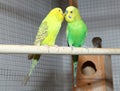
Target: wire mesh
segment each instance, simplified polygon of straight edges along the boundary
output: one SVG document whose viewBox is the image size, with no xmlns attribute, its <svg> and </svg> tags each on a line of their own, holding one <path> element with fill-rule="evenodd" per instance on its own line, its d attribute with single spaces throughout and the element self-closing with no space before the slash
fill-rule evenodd
<svg viewBox="0 0 120 91">
<path fill-rule="evenodd" d="M 70 57 L 65 55 L 43 55 L 39 61 L 39 62 L 28 83 L 27 86 L 22 86 L 21 83 L 24 78 L 24 77 L 29 70 L 30 64 L 31 66 L 31 61 L 28 61 L 27 56 L 26 54 L 12 54 L 6 55 L 0 54 L 0 91 L 54 91 L 70 91 L 71 89 L 72 84 L 71 73 L 71 64 Z M 32 45 L 40 23 L 45 16 L 51 8 L 58 6 L 59 6 L 58 1 L 61 1 L 59 0 L 25 0 L 6 0 L 0 0 L 0 43 L 3 44 L 22 44 L 20 45 L 28 44 Z M 120 18 L 119 20 L 120 12 L 120 1 L 118 0 L 78 0 L 78 4 L 80 11 L 81 15 L 85 21 L 87 25 L 89 30 L 85 45 L 89 47 L 93 47 L 91 41 L 93 37 L 101 37 L 103 41 L 102 42 L 103 47 L 109 48 L 107 47 L 119 48 L 120 42 L 119 44 L 120 32 Z M 114 91 L 119 91 L 120 87 L 119 88 L 120 82 L 119 74 L 120 70 L 119 67 L 120 63 L 119 61 L 120 57 L 118 56 L 112 56 L 112 67 L 113 73 L 114 87 Z M 65 34 L 66 23 L 64 22 L 56 43 L 57 44 L 61 46 L 62 45 L 63 45 L 67 46 Z M 67 4 L 61 2 L 62 5 Z"/>
</svg>

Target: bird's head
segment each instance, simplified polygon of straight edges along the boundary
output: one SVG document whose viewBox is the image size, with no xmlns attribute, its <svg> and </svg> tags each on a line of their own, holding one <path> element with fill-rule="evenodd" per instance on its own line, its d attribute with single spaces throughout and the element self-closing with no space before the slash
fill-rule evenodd
<svg viewBox="0 0 120 91">
<path fill-rule="evenodd" d="M 64 17 L 64 15 L 62 9 L 57 7 L 57 8 L 52 9 L 49 14 L 54 16 L 54 14 L 57 18 L 56 19 L 60 20 L 58 21 L 63 21 Z"/>
<path fill-rule="evenodd" d="M 72 22 L 76 20 L 78 20 L 82 17 L 80 17 L 80 13 L 78 9 L 77 8 L 73 6 L 68 6 L 70 7 L 67 7 L 64 14 L 65 14 L 65 20 L 68 22 Z"/>
</svg>

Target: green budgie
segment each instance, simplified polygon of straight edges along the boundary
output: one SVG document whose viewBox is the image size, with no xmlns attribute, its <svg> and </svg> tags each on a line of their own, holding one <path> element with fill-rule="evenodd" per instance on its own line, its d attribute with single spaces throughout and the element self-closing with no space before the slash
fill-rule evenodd
<svg viewBox="0 0 120 91">
<path fill-rule="evenodd" d="M 65 20 L 67 21 L 67 25 L 66 34 L 68 45 L 69 46 L 73 48 L 74 47 L 79 47 L 83 46 L 85 41 L 86 35 L 88 30 L 86 25 L 82 18 L 81 18 L 79 10 L 75 7 L 74 6 L 70 6 L 66 8 L 65 15 Z M 73 61 L 74 71 L 74 85 L 76 85 L 76 77 L 77 69 L 78 59 L 78 55 L 73 55 L 72 57 Z"/>
<path fill-rule="evenodd" d="M 52 9 L 44 19 L 41 24 L 40 26 L 37 34 L 36 37 L 34 44 L 34 45 L 38 46 L 42 45 L 53 46 L 55 45 L 56 38 L 58 34 L 61 27 L 61 25 L 64 19 L 64 15 L 62 9 L 60 8 L 55 8 L 53 9 Z M 29 79 L 32 73 L 35 68 L 35 67 L 37 64 L 40 57 L 40 55 L 38 54 L 29 54 L 28 57 L 28 59 L 32 59 L 32 62 L 31 67 L 29 72 L 25 78 L 24 82 L 23 83 L 25 86 L 27 83 L 27 82 Z"/>
</svg>

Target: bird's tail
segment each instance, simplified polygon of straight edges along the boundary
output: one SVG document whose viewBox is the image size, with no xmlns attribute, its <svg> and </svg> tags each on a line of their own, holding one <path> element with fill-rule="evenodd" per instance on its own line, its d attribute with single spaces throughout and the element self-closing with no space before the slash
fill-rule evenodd
<svg viewBox="0 0 120 91">
<path fill-rule="evenodd" d="M 33 60 L 32 61 L 32 62 L 29 72 L 25 77 L 22 83 L 24 86 L 26 85 L 32 73 L 36 66 L 38 62 L 38 61 L 39 60 L 35 59 Z"/>
<path fill-rule="evenodd" d="M 72 57 L 74 69 L 74 86 L 76 86 L 76 77 L 77 71 L 78 59 L 78 55 L 73 55 Z"/>
</svg>

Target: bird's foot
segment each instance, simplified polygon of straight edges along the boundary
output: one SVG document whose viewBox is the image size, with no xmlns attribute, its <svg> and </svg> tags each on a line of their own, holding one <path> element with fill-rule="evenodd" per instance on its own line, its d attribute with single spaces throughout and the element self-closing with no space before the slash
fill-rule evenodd
<svg viewBox="0 0 120 91">
<path fill-rule="evenodd" d="M 49 47 L 49 46 L 45 44 L 46 45 L 40 45 L 44 47 Z"/>
<path fill-rule="evenodd" d="M 88 48 L 88 46 L 84 45 L 80 48 Z"/>
<path fill-rule="evenodd" d="M 71 50 L 73 50 L 74 46 L 70 46 Z"/>
</svg>

